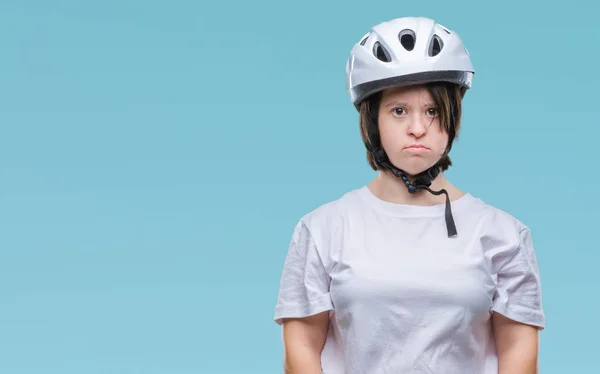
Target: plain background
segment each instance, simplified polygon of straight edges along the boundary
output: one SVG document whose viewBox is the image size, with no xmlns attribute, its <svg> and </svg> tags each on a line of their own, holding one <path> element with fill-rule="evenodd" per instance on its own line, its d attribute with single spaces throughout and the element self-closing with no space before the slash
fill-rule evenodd
<svg viewBox="0 0 600 374">
<path fill-rule="evenodd" d="M 427 16 L 458 32 L 471 53 L 476 70 L 473 88 L 465 98 L 463 128 L 451 154 L 455 165 L 446 175 L 459 187 L 518 217 L 532 229 L 542 275 L 547 327 L 542 334 L 541 373 L 552 374 L 597 372 L 599 297 L 598 150 L 598 6 L 591 2 L 506 1 L 491 3 L 480 1 L 224 1 L 220 2 L 127 0 L 83 1 L 1 1 L 0 12 L 0 372 L 9 374 L 184 373 L 281 373 L 281 330 L 272 320 L 283 261 L 295 222 L 305 213 L 366 183 L 376 174 L 367 167 L 355 112 L 345 92 L 344 67 L 351 47 L 376 23 L 401 16 Z"/>
</svg>

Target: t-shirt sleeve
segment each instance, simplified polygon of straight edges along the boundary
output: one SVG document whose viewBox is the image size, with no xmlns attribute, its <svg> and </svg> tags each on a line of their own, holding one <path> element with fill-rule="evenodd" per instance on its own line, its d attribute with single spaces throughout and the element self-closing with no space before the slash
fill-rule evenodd
<svg viewBox="0 0 600 374">
<path fill-rule="evenodd" d="M 275 311 L 275 322 L 281 326 L 283 318 L 297 318 L 310 316 L 333 309 L 329 290 L 330 278 L 326 271 L 314 240 L 305 224 L 301 221 L 295 227 L 284 263 Z"/>
<path fill-rule="evenodd" d="M 541 329 L 545 328 L 545 317 L 542 304 L 542 296 L 540 274 L 530 231 L 526 226 L 520 229 L 516 244 L 499 246 L 497 251 L 492 259 L 492 264 L 496 277 L 496 291 L 493 299 L 492 310 L 518 322 L 536 326 Z"/>
</svg>

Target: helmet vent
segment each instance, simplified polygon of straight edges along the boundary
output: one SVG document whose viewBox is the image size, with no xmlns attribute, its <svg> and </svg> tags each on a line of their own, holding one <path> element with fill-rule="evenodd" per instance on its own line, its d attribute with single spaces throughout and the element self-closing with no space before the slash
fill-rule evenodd
<svg viewBox="0 0 600 374">
<path fill-rule="evenodd" d="M 440 26 L 447 34 L 451 34 L 451 31 L 447 28 L 444 26 L 440 24 L 437 25 Z"/>
<path fill-rule="evenodd" d="M 429 50 L 429 56 L 433 57 L 439 54 L 443 48 L 443 44 L 442 40 L 438 35 L 434 35 L 430 43 Z"/>
<path fill-rule="evenodd" d="M 370 35 L 370 33 L 368 34 L 361 40 L 360 45 L 363 46 L 365 45 Z"/>
<path fill-rule="evenodd" d="M 373 50 L 375 57 L 384 62 L 391 62 L 391 57 L 388 51 L 378 42 L 377 41 L 374 45 Z"/>
<path fill-rule="evenodd" d="M 406 29 L 402 30 L 399 34 L 399 39 L 402 46 L 408 51 L 412 51 L 414 48 L 416 41 L 416 36 L 413 30 Z"/>
</svg>

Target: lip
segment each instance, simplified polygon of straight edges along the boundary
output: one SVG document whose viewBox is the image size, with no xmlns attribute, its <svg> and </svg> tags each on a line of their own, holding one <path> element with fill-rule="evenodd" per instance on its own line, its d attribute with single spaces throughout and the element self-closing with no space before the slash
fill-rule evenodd
<svg viewBox="0 0 600 374">
<path fill-rule="evenodd" d="M 404 149 L 417 150 L 429 150 L 429 148 L 423 145 L 419 144 L 415 144 L 408 146 Z"/>
</svg>

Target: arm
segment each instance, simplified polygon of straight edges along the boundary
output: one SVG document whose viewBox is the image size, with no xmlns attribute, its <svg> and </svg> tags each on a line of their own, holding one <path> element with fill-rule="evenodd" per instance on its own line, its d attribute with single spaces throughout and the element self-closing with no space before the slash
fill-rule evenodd
<svg viewBox="0 0 600 374">
<path fill-rule="evenodd" d="M 301 318 L 287 318 L 283 320 L 284 365 L 285 374 L 319 374 L 322 372 L 321 365 L 321 352 L 325 343 L 329 322 L 328 312 L 322 312 L 312 316 Z"/>
<path fill-rule="evenodd" d="M 538 374 L 538 357 L 539 341 L 538 328 L 536 327 L 514 321 L 498 313 L 493 313 L 493 324 L 499 361 L 499 374 Z"/>
</svg>

